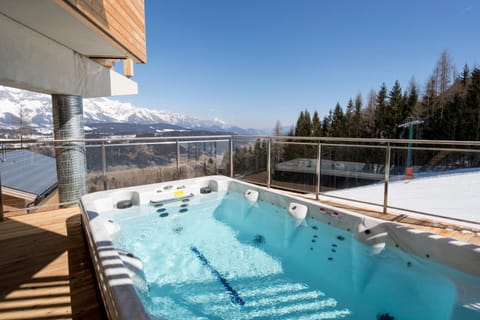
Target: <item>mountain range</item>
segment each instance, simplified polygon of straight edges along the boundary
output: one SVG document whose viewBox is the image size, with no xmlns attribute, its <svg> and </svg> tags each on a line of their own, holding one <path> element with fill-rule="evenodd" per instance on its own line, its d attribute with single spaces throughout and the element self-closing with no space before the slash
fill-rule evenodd
<svg viewBox="0 0 480 320">
<path fill-rule="evenodd" d="M 203 120 L 186 115 L 162 110 L 155 110 L 136 106 L 131 103 L 127 103 L 108 98 L 92 98 L 83 100 L 84 119 L 87 127 L 91 128 L 96 124 L 119 123 L 143 126 L 156 124 L 157 126 L 163 124 L 170 130 L 182 130 L 218 132 L 246 135 L 266 134 L 261 130 L 241 128 L 227 123 L 219 119 Z M 10 129 L 18 128 L 21 121 L 26 125 L 41 132 L 52 132 L 53 123 L 51 101 L 52 96 L 33 92 L 0 86 L 0 124 L 3 128 Z"/>
</svg>

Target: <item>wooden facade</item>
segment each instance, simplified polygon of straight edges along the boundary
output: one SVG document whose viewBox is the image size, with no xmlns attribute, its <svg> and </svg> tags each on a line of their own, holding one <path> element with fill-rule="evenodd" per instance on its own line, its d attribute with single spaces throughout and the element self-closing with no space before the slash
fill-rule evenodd
<svg viewBox="0 0 480 320">
<path fill-rule="evenodd" d="M 126 57 L 137 63 L 146 63 L 146 42 L 145 25 L 144 0 L 55 0 L 57 4 L 70 12 L 85 24 L 91 28 L 120 49 L 128 53 Z"/>
</svg>

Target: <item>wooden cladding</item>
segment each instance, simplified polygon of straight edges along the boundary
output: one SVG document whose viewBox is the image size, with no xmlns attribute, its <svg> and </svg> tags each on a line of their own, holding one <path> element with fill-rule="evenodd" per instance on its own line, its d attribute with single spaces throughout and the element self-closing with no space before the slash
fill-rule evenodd
<svg viewBox="0 0 480 320">
<path fill-rule="evenodd" d="M 123 65 L 124 75 L 128 78 L 130 78 L 134 76 L 134 65 L 132 60 L 130 59 L 126 59 L 123 61 Z"/>
<path fill-rule="evenodd" d="M 63 7 L 75 11 L 71 13 L 79 14 L 87 24 L 101 34 L 106 40 L 111 41 L 121 50 L 125 52 L 125 58 L 129 58 L 138 63 L 146 63 L 146 46 L 145 25 L 144 0 L 56 0 L 57 3 Z"/>
</svg>

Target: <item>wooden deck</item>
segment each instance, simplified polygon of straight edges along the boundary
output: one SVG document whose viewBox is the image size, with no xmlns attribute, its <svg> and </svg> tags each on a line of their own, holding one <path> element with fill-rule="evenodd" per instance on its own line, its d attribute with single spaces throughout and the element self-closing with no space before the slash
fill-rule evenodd
<svg viewBox="0 0 480 320">
<path fill-rule="evenodd" d="M 86 248 L 81 225 L 80 209 L 76 207 L 26 215 L 13 216 L 0 223 L 0 244 L 1 248 L 0 263 L 0 319 L 8 319 L 12 320 L 23 319 L 105 319 L 103 308 L 95 287 L 95 279 L 88 252 Z"/>
</svg>

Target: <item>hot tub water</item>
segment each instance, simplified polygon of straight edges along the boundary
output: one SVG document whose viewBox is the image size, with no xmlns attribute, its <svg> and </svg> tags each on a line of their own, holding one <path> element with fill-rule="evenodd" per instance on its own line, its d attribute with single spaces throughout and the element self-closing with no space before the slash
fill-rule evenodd
<svg viewBox="0 0 480 320">
<path fill-rule="evenodd" d="M 143 261 L 146 286 L 139 286 L 138 292 L 150 313 L 158 318 L 177 319 L 369 319 L 432 319 L 447 320 L 459 306 L 455 305 L 456 287 L 447 275 L 459 277 L 480 286 L 477 279 L 393 248 L 372 251 L 372 247 L 356 241 L 350 232 L 343 231 L 308 217 L 300 222 L 287 213 L 288 208 L 282 208 L 263 201 L 244 201 L 245 195 L 239 192 L 230 191 L 226 194 L 216 192 L 198 195 L 178 201 L 149 204 L 123 209 L 115 209 L 107 214 L 122 228 L 114 238 L 114 246 L 132 253 Z"/>
</svg>

